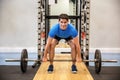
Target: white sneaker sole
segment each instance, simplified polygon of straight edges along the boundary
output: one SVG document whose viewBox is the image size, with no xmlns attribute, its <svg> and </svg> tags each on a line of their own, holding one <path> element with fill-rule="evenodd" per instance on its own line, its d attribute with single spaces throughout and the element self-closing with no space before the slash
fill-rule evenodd
<svg viewBox="0 0 120 80">
<path fill-rule="evenodd" d="M 49 75 L 50 74 L 54 71 L 48 71 Z"/>
<path fill-rule="evenodd" d="M 76 74 L 78 72 L 76 71 L 72 71 L 73 74 Z"/>
</svg>

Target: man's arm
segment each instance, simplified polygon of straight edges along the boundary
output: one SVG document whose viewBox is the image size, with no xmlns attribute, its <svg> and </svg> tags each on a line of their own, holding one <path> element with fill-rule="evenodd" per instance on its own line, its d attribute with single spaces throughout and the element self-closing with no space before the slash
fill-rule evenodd
<svg viewBox="0 0 120 80">
<path fill-rule="evenodd" d="M 47 61 L 47 54 L 49 51 L 51 43 L 53 38 L 49 37 L 48 36 L 47 42 L 45 48 L 44 54 L 42 60 L 43 61 Z"/>
</svg>

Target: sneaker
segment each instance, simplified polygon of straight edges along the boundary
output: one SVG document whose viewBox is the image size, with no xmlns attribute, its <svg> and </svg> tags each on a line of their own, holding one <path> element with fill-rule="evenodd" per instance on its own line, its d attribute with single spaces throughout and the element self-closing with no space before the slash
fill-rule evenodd
<svg viewBox="0 0 120 80">
<path fill-rule="evenodd" d="M 73 64 L 71 67 L 72 69 L 72 73 L 77 73 L 77 70 L 76 65 Z"/>
<path fill-rule="evenodd" d="M 52 73 L 53 71 L 53 65 L 49 65 L 48 70 L 47 69 L 48 73 Z"/>
</svg>

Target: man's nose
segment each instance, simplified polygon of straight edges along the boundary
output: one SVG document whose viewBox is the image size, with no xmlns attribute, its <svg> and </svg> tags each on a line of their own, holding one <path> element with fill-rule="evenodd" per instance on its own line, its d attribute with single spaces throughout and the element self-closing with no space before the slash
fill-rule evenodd
<svg viewBox="0 0 120 80">
<path fill-rule="evenodd" d="M 62 25 L 65 25 L 65 23 L 62 23 Z"/>
</svg>

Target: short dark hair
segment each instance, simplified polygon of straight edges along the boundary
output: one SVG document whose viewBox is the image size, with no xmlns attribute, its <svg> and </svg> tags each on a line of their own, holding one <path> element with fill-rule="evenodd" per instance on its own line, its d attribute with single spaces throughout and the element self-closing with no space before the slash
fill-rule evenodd
<svg viewBox="0 0 120 80">
<path fill-rule="evenodd" d="M 60 19 L 58 20 L 62 19 L 66 19 L 68 22 L 69 16 L 67 14 L 61 13 L 63 14 L 60 14 L 58 18 Z"/>
</svg>

